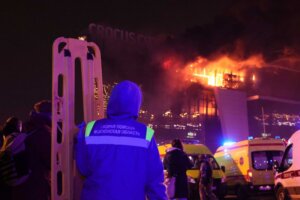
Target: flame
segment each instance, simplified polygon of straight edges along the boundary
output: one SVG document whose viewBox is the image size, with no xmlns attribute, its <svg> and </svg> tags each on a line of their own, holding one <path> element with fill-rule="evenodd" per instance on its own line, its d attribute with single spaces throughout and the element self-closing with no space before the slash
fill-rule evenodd
<svg viewBox="0 0 300 200">
<path fill-rule="evenodd" d="M 194 62 L 188 63 L 180 70 L 176 69 L 175 72 L 178 73 L 187 81 L 199 83 L 207 86 L 218 87 L 223 87 L 238 88 L 240 84 L 244 83 L 246 79 L 247 70 L 254 68 L 259 68 L 263 66 L 265 62 L 262 55 L 256 55 L 252 56 L 245 60 L 233 59 L 226 55 L 224 55 L 216 59 L 212 60 L 199 56 L 195 60 Z M 256 81 L 256 77 L 254 73 L 250 78 L 253 82 Z"/>
</svg>

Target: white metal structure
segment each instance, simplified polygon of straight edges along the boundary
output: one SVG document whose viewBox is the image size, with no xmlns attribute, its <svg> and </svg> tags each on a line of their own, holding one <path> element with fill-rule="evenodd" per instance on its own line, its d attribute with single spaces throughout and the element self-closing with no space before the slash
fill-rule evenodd
<svg viewBox="0 0 300 200">
<path fill-rule="evenodd" d="M 275 176 L 275 182 L 276 198 L 281 200 L 290 199 L 300 199 L 300 130 L 298 130 L 298 131 L 294 133 L 288 141 L 288 144 L 281 162 L 277 170 L 277 172 Z"/>
<path fill-rule="evenodd" d="M 82 112 L 82 119 L 87 122 L 103 117 L 103 93 L 102 76 L 101 57 L 100 52 L 96 44 L 80 40 L 60 37 L 54 41 L 53 48 L 53 69 L 52 92 L 52 139 L 51 162 L 51 194 L 52 200 L 74 200 L 79 199 L 80 195 L 82 178 L 78 174 L 74 158 L 74 139 L 78 130 L 75 121 L 75 111 L 78 107 L 75 96 L 76 91 L 81 90 L 82 94 L 81 99 L 77 102 L 82 102 L 81 108 Z M 75 69 L 79 62 L 80 66 L 82 85 L 77 88 L 75 75 L 77 71 Z"/>
</svg>

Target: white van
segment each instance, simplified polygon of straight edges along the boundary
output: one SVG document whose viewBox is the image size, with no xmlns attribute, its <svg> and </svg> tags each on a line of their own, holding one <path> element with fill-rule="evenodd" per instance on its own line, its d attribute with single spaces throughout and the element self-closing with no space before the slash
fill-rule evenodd
<svg viewBox="0 0 300 200">
<path fill-rule="evenodd" d="M 298 130 L 298 131 L 294 133 L 288 141 L 288 145 L 287 146 L 280 164 L 276 167 L 275 182 L 275 188 L 276 196 L 277 200 L 296 199 L 300 199 L 300 130 Z"/>
</svg>

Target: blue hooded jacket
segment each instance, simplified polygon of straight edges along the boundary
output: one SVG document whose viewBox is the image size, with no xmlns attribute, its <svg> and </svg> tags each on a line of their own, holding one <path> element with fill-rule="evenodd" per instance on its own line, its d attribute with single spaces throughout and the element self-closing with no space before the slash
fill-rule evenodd
<svg viewBox="0 0 300 200">
<path fill-rule="evenodd" d="M 136 121 L 140 109 L 142 96 L 140 89 L 136 84 L 129 81 L 123 81 L 114 87 L 108 103 L 107 112 L 107 118 L 88 123 L 87 126 L 82 128 L 77 137 L 78 141 L 76 147 L 76 160 L 78 169 L 85 179 L 81 196 L 81 200 L 145 200 L 147 196 L 147 200 L 167 200 L 164 183 L 163 182 L 163 167 L 159 155 L 156 142 L 153 137 L 154 131 L 143 124 Z"/>
</svg>

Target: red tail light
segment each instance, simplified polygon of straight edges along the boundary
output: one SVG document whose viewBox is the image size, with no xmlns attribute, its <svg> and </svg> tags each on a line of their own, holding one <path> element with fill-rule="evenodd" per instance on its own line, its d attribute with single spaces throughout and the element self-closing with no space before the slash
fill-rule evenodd
<svg viewBox="0 0 300 200">
<path fill-rule="evenodd" d="M 248 169 L 247 174 L 246 180 L 249 182 L 253 181 L 252 180 L 252 177 L 253 175 L 251 170 L 249 170 Z"/>
</svg>

